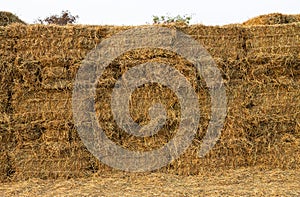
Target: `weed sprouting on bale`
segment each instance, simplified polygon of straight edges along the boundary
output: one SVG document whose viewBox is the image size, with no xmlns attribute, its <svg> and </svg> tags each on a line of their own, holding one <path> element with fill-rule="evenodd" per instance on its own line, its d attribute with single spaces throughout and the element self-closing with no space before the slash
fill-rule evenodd
<svg viewBox="0 0 300 197">
<path fill-rule="evenodd" d="M 152 20 L 153 22 L 153 24 L 174 24 L 181 25 L 179 24 L 187 25 L 189 24 L 192 18 L 191 16 L 186 15 L 180 16 L 182 15 L 178 15 L 174 17 L 170 16 L 158 16 L 154 15 Z"/>
</svg>

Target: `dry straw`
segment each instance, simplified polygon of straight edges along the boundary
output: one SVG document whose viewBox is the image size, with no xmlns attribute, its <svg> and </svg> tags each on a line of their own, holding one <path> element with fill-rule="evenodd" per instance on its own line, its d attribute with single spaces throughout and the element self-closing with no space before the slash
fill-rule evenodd
<svg viewBox="0 0 300 197">
<path fill-rule="evenodd" d="M 296 15 L 289 15 L 278 13 L 272 13 L 270 14 L 262 15 L 251 19 L 243 23 L 243 25 L 251 26 L 256 25 L 269 25 L 284 24 L 295 23 L 299 23 L 300 21 L 300 14 Z"/>
<path fill-rule="evenodd" d="M 182 174 L 197 174 L 208 170 L 213 171 L 251 166 L 266 168 L 298 169 L 300 162 L 300 113 L 300 93 L 299 89 L 300 71 L 300 26 L 295 24 L 280 26 L 247 26 L 208 27 L 196 25 L 177 28 L 190 35 L 205 47 L 213 57 L 222 73 L 225 82 L 228 99 L 228 112 L 221 138 L 211 152 L 203 158 L 197 158 L 197 152 L 208 125 L 210 114 L 210 100 L 205 83 L 196 73 L 194 67 L 186 60 L 174 53 L 159 49 L 143 49 L 127 52 L 112 62 L 97 84 L 96 109 L 100 123 L 109 138 L 119 145 L 131 150 L 147 151 L 161 146 L 170 140 L 176 133 L 180 116 L 180 106 L 178 100 L 170 90 L 157 84 L 145 85 L 134 92 L 131 104 L 131 113 L 134 120 L 143 125 L 149 122 L 147 110 L 153 102 L 161 102 L 166 106 L 168 117 L 167 123 L 159 133 L 152 137 L 133 137 L 118 128 L 113 119 L 109 101 L 112 90 L 117 79 L 130 68 L 149 61 L 166 63 L 180 71 L 191 83 L 198 95 L 201 108 L 201 114 L 198 133 L 188 151 L 178 159 L 158 171 Z M 85 177 L 97 173 L 113 171 L 115 170 L 100 163 L 88 152 L 77 134 L 72 117 L 71 94 L 75 75 L 86 54 L 105 38 L 132 27 L 92 26 L 75 26 L 11 25 L 0 29 L 1 58 L 0 63 L 1 98 L 0 113 L 1 136 L 0 175 L 1 181 L 27 179 L 31 177 L 45 178 L 56 178 Z"/>
<path fill-rule="evenodd" d="M 25 24 L 25 22 L 24 22 L 16 16 L 13 14 L 9 12 L 1 11 L 0 12 L 0 26 L 6 26 L 14 23 L 18 23 Z"/>
</svg>

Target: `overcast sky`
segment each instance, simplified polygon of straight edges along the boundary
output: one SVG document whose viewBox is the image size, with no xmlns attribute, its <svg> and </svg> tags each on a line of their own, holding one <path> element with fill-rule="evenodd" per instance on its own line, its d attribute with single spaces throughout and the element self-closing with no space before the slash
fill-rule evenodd
<svg viewBox="0 0 300 197">
<path fill-rule="evenodd" d="M 152 22 L 152 15 L 168 15 L 172 16 L 181 15 L 192 15 L 192 19 L 191 23 L 200 23 L 206 25 L 221 25 L 233 23 L 240 23 L 258 15 L 276 12 L 287 14 L 300 14 L 300 0 L 210 0 L 206 1 L 194 0 L 152 0 L 148 1 L 138 0 L 0 0 L 0 11 L 9 11 L 15 14 L 28 23 L 32 23 L 38 18 L 44 18 L 53 14 L 60 14 L 62 10 L 68 10 L 74 15 L 79 15 L 78 23 L 83 24 L 97 24 L 101 25 L 105 24 L 114 25 L 139 25 Z"/>
</svg>

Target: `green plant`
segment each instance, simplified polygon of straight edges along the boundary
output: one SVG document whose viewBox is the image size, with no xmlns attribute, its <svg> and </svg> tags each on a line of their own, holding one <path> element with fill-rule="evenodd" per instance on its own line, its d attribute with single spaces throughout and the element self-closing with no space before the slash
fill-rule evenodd
<svg viewBox="0 0 300 197">
<path fill-rule="evenodd" d="M 174 23 L 185 24 L 187 25 L 191 22 L 189 21 L 193 18 L 189 15 L 182 15 L 184 16 L 178 15 L 174 17 L 170 16 L 158 16 L 154 15 L 152 19 L 153 20 L 153 24 L 170 24 Z"/>
</svg>

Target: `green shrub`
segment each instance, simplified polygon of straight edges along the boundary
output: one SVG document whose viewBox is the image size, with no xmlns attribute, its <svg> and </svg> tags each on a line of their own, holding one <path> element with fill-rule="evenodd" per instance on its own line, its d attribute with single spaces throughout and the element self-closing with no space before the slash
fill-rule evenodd
<svg viewBox="0 0 300 197">
<path fill-rule="evenodd" d="M 178 15 L 174 17 L 170 16 L 158 16 L 154 15 L 152 21 L 153 19 L 153 24 L 170 24 L 174 23 L 179 24 L 177 23 L 181 24 L 185 24 L 187 25 L 189 24 L 191 19 L 192 19 L 192 17 L 187 15 L 182 16 Z"/>
<path fill-rule="evenodd" d="M 52 24 L 63 25 L 72 24 L 76 23 L 76 20 L 80 17 L 76 16 L 78 15 L 74 16 L 67 10 L 62 12 L 60 16 L 56 15 L 52 15 L 43 19 L 37 19 L 36 23 L 45 24 Z"/>
</svg>

